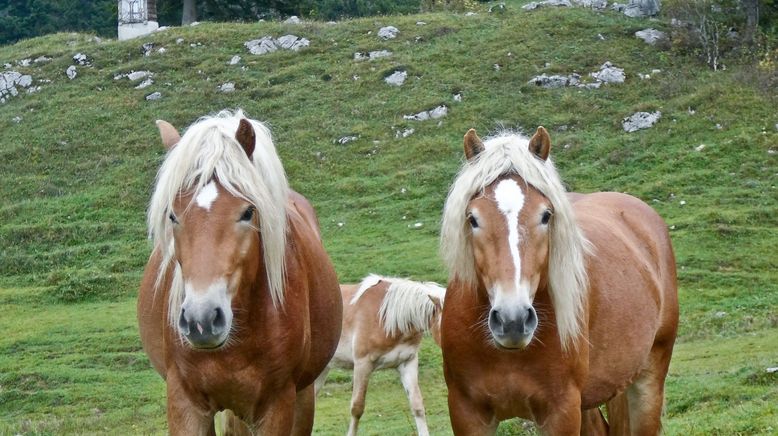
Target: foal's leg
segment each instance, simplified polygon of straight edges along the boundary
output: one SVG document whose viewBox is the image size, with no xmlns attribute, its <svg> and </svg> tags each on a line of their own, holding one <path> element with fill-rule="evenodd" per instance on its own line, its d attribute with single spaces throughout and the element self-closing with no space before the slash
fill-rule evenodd
<svg viewBox="0 0 778 436">
<path fill-rule="evenodd" d="M 422 395 L 418 383 L 418 354 L 415 354 L 412 359 L 399 365 L 398 370 L 401 376 L 401 380 L 409 400 L 410 405 L 416 424 L 419 436 L 428 436 L 429 433 L 426 421 L 425 412 Z"/>
<path fill-rule="evenodd" d="M 295 407 L 294 423 L 292 433 L 292 435 L 306 436 L 311 435 L 314 421 L 315 401 L 314 385 L 310 385 L 302 390 L 297 392 Z"/>
<path fill-rule="evenodd" d="M 324 385 L 326 381 L 328 374 L 330 370 L 330 366 L 326 366 L 319 376 L 316 379 L 314 383 L 314 388 L 315 396 L 319 396 L 318 395 L 321 389 Z"/>
<path fill-rule="evenodd" d="M 355 360 L 354 364 L 352 397 L 351 404 L 351 413 L 352 417 L 350 423 L 347 436 L 356 436 L 360 418 L 364 412 L 366 392 L 368 385 L 369 378 L 374 368 L 373 363 L 366 358 Z"/>
</svg>

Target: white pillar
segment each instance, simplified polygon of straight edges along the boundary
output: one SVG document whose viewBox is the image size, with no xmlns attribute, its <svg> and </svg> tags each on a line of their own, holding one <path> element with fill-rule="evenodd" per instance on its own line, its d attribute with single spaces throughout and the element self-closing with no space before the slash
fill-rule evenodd
<svg viewBox="0 0 778 436">
<path fill-rule="evenodd" d="M 118 9 L 118 40 L 125 40 L 145 35 L 151 33 L 159 27 L 156 17 L 156 11 L 155 2 L 149 2 L 146 0 L 119 0 Z M 153 8 L 149 8 L 149 3 L 152 3 Z"/>
</svg>

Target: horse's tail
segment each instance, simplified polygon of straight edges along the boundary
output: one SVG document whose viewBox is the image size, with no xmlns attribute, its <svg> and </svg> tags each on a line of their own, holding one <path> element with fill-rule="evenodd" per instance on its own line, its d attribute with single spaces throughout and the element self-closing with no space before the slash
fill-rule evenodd
<svg viewBox="0 0 778 436">
<path fill-rule="evenodd" d="M 444 288 L 433 282 L 417 282 L 404 279 L 385 279 L 389 285 L 379 310 L 379 316 L 383 328 L 388 336 L 404 335 L 414 332 L 424 332 L 428 331 L 434 318 L 439 315 L 445 292 Z"/>
</svg>

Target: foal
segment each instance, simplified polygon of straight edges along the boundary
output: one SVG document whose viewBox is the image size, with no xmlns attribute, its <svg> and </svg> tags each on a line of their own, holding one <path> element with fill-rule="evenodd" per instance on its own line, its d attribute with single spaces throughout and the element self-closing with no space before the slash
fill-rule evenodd
<svg viewBox="0 0 778 436">
<path fill-rule="evenodd" d="M 402 383 L 407 394 L 420 436 L 428 435 L 424 406 L 418 383 L 418 353 L 423 334 L 430 329 L 435 341 L 439 343 L 439 324 L 445 289 L 432 282 L 421 283 L 404 279 L 383 277 L 369 274 L 359 285 L 341 285 L 343 304 L 343 326 L 337 350 L 332 360 L 316 382 L 316 393 L 323 386 L 330 368 L 335 367 L 354 370 L 351 409 L 352 416 L 347 435 L 355 435 L 363 412 L 369 377 L 374 370 L 389 368 L 398 368 Z"/>
</svg>

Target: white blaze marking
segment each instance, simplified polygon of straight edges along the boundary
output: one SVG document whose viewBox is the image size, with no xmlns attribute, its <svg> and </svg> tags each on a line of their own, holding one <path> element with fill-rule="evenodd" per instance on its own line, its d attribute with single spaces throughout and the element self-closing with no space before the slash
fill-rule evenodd
<svg viewBox="0 0 778 436">
<path fill-rule="evenodd" d="M 198 206 L 209 211 L 212 204 L 218 196 L 218 191 L 214 182 L 210 181 L 205 187 L 203 187 L 200 191 L 195 200 Z"/>
<path fill-rule="evenodd" d="M 495 189 L 495 197 L 498 209 L 502 212 L 506 219 L 508 228 L 508 240 L 510 252 L 515 266 L 514 291 L 517 292 L 520 290 L 521 264 L 520 254 L 518 248 L 519 241 L 518 218 L 524 204 L 524 194 L 515 180 L 507 179 L 500 182 Z"/>
</svg>

